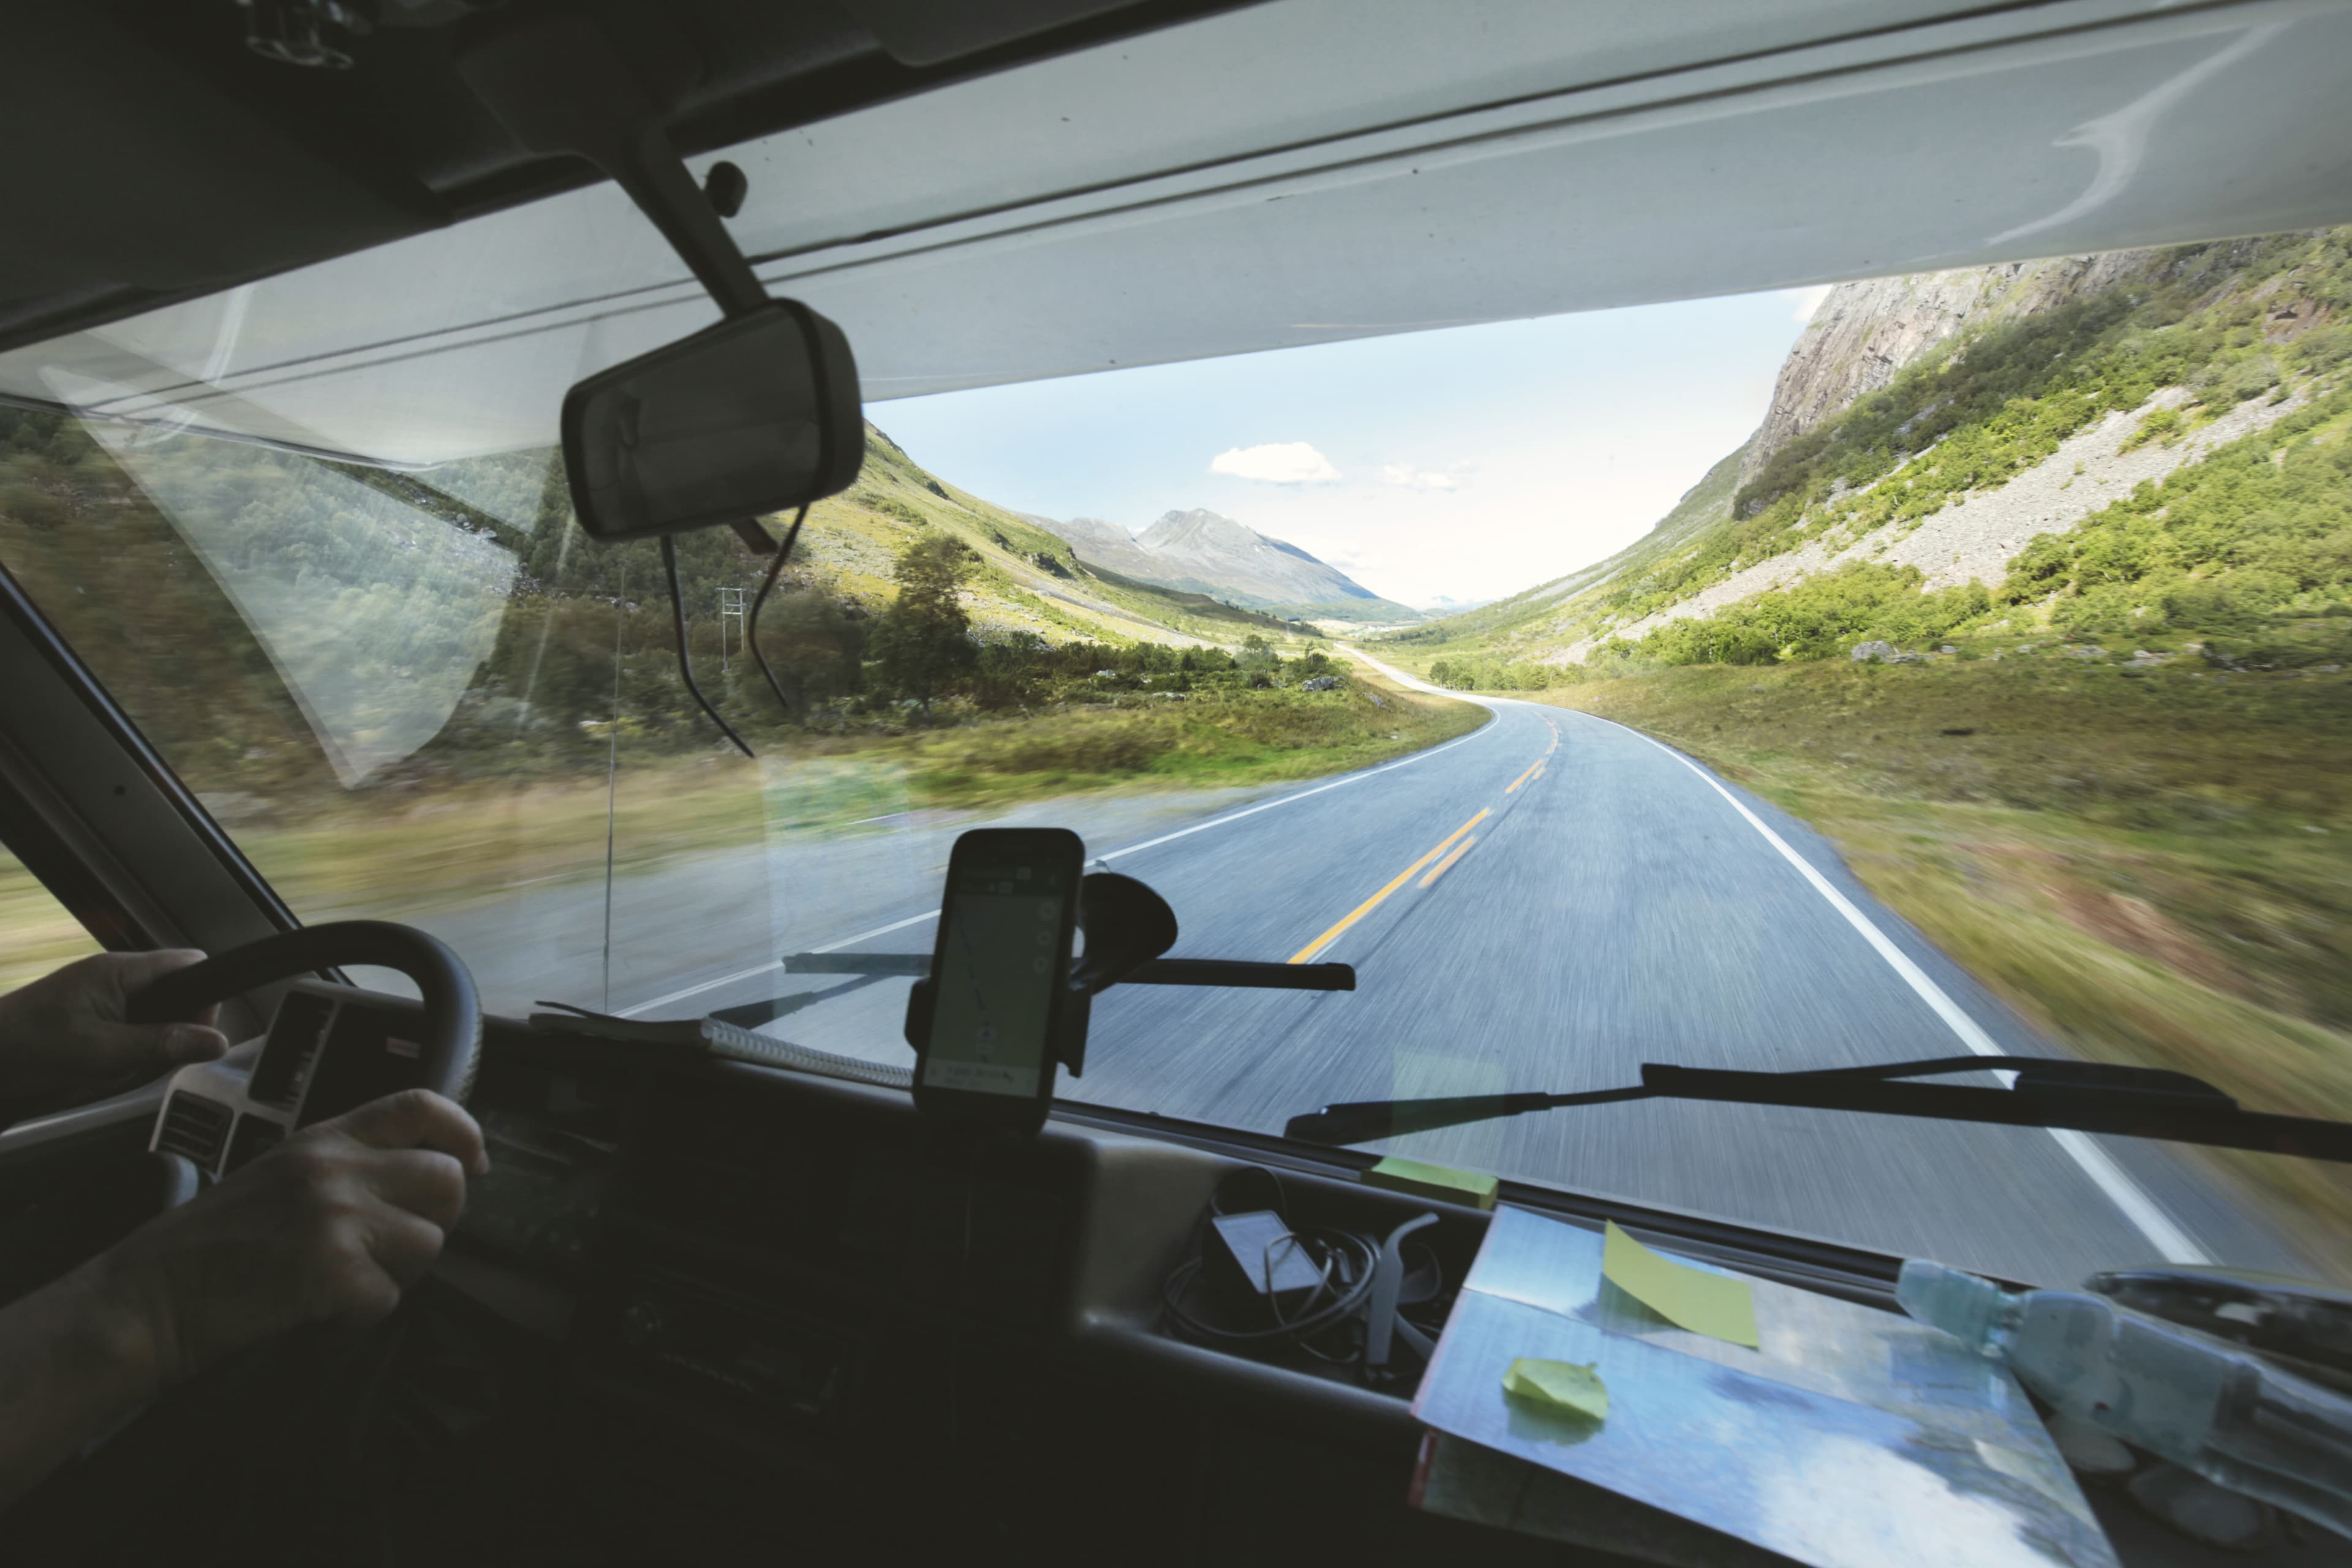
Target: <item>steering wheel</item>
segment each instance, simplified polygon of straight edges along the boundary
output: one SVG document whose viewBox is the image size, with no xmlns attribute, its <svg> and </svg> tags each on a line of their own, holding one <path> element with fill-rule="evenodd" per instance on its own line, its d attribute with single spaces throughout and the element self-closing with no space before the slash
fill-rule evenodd
<svg viewBox="0 0 2352 1568">
<path fill-rule="evenodd" d="M 402 1088 L 421 1087 L 461 1101 L 471 1086 L 482 1030 L 479 1000 L 470 973 L 448 945 L 417 929 L 388 921 L 355 921 L 317 925 L 271 936 L 163 976 L 130 999 L 129 1020 L 145 1024 L 194 1019 L 207 1007 L 266 984 L 338 965 L 361 964 L 395 969 L 415 982 L 423 994 L 423 1026 L 415 1040 L 383 1028 L 381 1006 L 348 1010 L 327 987 L 307 987 L 288 994 L 257 1055 L 240 1050 L 219 1061 L 193 1065 L 175 1073 L 151 1136 L 150 1150 L 170 1161 L 184 1160 L 202 1177 L 218 1176 L 272 1147 L 291 1131 Z M 194 1195 L 196 1181 L 165 1181 L 163 1207 Z"/>
<path fill-rule="evenodd" d="M 222 1174 L 279 1141 L 289 1131 L 397 1089 L 419 1086 L 460 1100 L 470 1087 L 483 1029 L 472 976 L 450 947 L 421 931 L 392 922 L 362 921 L 320 924 L 269 937 L 165 975 L 131 998 L 127 1016 L 137 1024 L 192 1020 L 208 1007 L 258 986 L 343 963 L 390 967 L 408 976 L 423 992 L 421 1027 L 409 1028 L 404 1016 L 415 1005 L 352 999 L 338 987 L 305 983 L 289 992 L 257 1053 L 249 1045 L 174 1074 L 152 1135 L 147 1163 L 101 1216 L 113 1235 L 75 1234 L 75 1260 L 196 1194 L 204 1177 Z M 84 1479 L 68 1473 L 8 1515 L 17 1524 L 35 1500 L 42 1511 L 26 1527 L 71 1543 L 75 1561 L 116 1561 L 107 1545 L 83 1555 L 88 1540 L 137 1543 L 124 1561 L 187 1553 L 190 1542 L 242 1542 L 258 1524 L 277 1542 L 302 1537 L 305 1521 L 321 1534 L 347 1525 L 347 1499 L 308 1482 L 306 1465 L 351 1454 L 415 1315 L 404 1310 L 365 1331 L 315 1325 L 243 1350 L 173 1390 L 107 1440 L 101 1465 Z"/>
<path fill-rule="evenodd" d="M 131 997 L 126 1014 L 135 1024 L 193 1020 L 212 1005 L 268 983 L 341 964 L 367 964 L 396 969 L 415 981 L 425 998 L 415 1040 L 386 1026 L 387 1004 L 373 1000 L 348 1009 L 339 989 L 312 983 L 290 991 L 258 1048 L 241 1045 L 221 1060 L 183 1068 L 174 1074 L 140 1163 L 97 1173 L 14 1222 L 0 1251 L 0 1304 L 50 1280 L 155 1216 L 194 1197 L 205 1184 L 272 1147 L 289 1131 L 397 1089 L 420 1086 L 462 1102 L 471 1084 L 481 1035 L 481 1011 L 471 975 L 453 951 L 433 936 L 402 924 L 363 921 L 324 924 L 272 936 L 165 975 Z"/>
</svg>

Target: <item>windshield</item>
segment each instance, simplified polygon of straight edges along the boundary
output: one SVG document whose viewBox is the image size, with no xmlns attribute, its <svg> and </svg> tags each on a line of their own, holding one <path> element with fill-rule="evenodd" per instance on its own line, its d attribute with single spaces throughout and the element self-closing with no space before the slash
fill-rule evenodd
<svg viewBox="0 0 2352 1568">
<path fill-rule="evenodd" d="M 2259 1110 L 2352 1114 L 2343 655 L 2352 651 L 2352 265 L 2342 233 L 1919 278 L 1404 337 L 875 405 L 859 480 L 815 508 L 757 628 L 781 703 L 746 647 L 763 563 L 724 530 L 677 542 L 691 656 L 701 684 L 758 752 L 744 759 L 699 714 L 681 680 L 656 546 L 590 544 L 572 521 L 560 459 L 533 443 L 398 469 L 124 415 L 80 339 L 55 353 L 49 405 L 0 408 L 0 559 L 300 918 L 394 917 L 450 941 L 501 1013 L 554 1002 L 638 1018 L 717 1016 L 821 1051 L 904 1066 L 905 975 L 826 971 L 808 954 L 929 954 L 950 845 L 973 826 L 1063 826 L 1176 909 L 1179 956 L 1355 965 L 1353 993 L 1120 986 L 1097 1002 L 1087 1071 L 1063 1098 L 1266 1133 L 1326 1102 L 1626 1085 L 1643 1064 L 1799 1069 L 1977 1053 L 2077 1056 L 2194 1071 Z M 1376 1151 L 2041 1281 L 2158 1258 L 2322 1271 L 2352 1231 L 2352 1192 L 2328 1169 L 2052 1131 L 1725 1104 L 1656 1101 L 1557 1111 L 1395 1138 Z M 269 289 L 195 308 L 266 322 Z"/>
</svg>

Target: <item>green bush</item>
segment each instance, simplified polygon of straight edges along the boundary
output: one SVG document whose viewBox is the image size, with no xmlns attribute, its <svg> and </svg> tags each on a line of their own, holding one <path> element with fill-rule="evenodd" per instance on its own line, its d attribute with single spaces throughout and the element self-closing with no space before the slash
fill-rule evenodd
<svg viewBox="0 0 2352 1568">
<path fill-rule="evenodd" d="M 1987 612 L 1991 600 L 1981 585 L 1972 584 L 1932 593 L 1921 593 L 1922 574 L 1915 568 L 1858 563 L 1804 581 L 1789 589 L 1770 591 L 1708 616 L 1671 622 L 1635 642 L 1614 638 L 1601 650 L 1607 658 L 1654 665 L 1760 664 L 1843 656 L 1861 641 L 1884 640 L 1901 647 L 1937 640 Z"/>
<path fill-rule="evenodd" d="M 2154 439 L 2167 446 L 2174 445 L 2185 432 L 2183 416 L 2178 407 L 2168 406 L 2156 409 L 2143 416 L 2133 432 L 2120 444 L 2119 451 L 2129 451 Z"/>
<path fill-rule="evenodd" d="M 2248 637 L 2215 637 L 2207 640 L 2203 655 L 2209 662 L 2226 668 L 2270 669 L 2352 664 L 2352 618 L 2328 618 L 2293 622 L 2268 626 Z"/>
<path fill-rule="evenodd" d="M 1998 599 L 2014 605 L 2050 600 L 2052 624 L 2062 631 L 2106 631 L 2144 625 L 2243 637 L 2255 635 L 2276 621 L 2300 619 L 2352 602 L 2352 392 L 2337 392 L 2181 469 L 2160 486 L 2145 484 L 2067 533 L 2040 536 L 2013 560 Z"/>
<path fill-rule="evenodd" d="M 1505 691 L 1545 689 L 1555 681 L 1557 671 L 1549 665 L 1493 659 L 1438 660 L 1431 666 L 1428 679 L 1434 684 L 1454 689 Z"/>
</svg>

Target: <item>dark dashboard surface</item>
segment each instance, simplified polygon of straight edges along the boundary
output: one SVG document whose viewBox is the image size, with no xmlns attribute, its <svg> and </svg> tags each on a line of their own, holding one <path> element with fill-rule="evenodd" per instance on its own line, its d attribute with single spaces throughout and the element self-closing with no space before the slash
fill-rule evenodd
<svg viewBox="0 0 2352 1568">
<path fill-rule="evenodd" d="M 653 1516 L 700 1543 L 677 1560 L 725 1560 L 767 1549 L 880 1558 L 978 1540 L 1064 1555 L 1119 1540 L 1121 1561 L 1196 1562 L 1244 1527 L 1270 1548 L 1357 1537 L 1374 1561 L 1394 1556 L 1401 1531 L 1428 1549 L 1465 1530 L 1404 1507 L 1416 1436 L 1407 1415 L 1411 1385 L 1375 1392 L 1315 1365 L 1264 1365 L 1185 1343 L 1160 1331 L 1160 1286 L 1193 1242 L 1209 1191 L 1238 1161 L 1171 1142 L 1055 1123 L 1033 1141 L 951 1137 L 917 1117 L 903 1092 L 719 1061 L 685 1062 L 493 1020 L 471 1105 L 490 1137 L 493 1171 L 476 1184 L 438 1277 L 506 1346 L 509 1377 L 568 1457 L 536 1475 L 537 1509 L 621 1557 Z M 1295 1173 L 1285 1181 L 1319 1216 L 1374 1226 L 1433 1206 L 1349 1182 Z M 1486 1216 L 1448 1207 L 1438 1250 L 1456 1272 L 1475 1255 Z M 1297 1519 L 1292 1501 L 1339 1487 L 1344 1521 Z"/>
<path fill-rule="evenodd" d="M 1478 1210 L 1363 1184 L 1360 1156 L 1314 1157 L 1233 1132 L 1062 1108 L 1036 1138 L 982 1138 L 919 1118 L 904 1091 L 488 1020 L 472 1100 L 493 1157 L 387 1371 L 407 1438 L 379 1468 L 404 1492 L 446 1504 L 407 1523 L 430 1560 L 452 1562 L 893 1561 L 917 1554 L 1190 1563 L 1636 1561 L 1423 1513 L 1407 1502 L 1422 1437 L 1409 1413 L 1418 1363 L 1383 1385 L 1293 1349 L 1247 1355 L 1188 1342 L 1169 1331 L 1161 1293 L 1176 1266 L 1199 1254 L 1211 1194 L 1248 1164 L 1275 1171 L 1289 1222 L 1382 1235 L 1423 1214 L 1438 1217 L 1422 1235 L 1448 1280 L 1465 1276 L 1489 1224 Z M 1596 1226 L 1602 1213 L 1744 1270 L 1889 1309 L 1893 1261 L 1507 1185 L 1505 1198 Z M 2126 1509 L 2099 1508 L 2128 1562 L 2198 1562 Z M 1643 1536 L 1652 1510 L 1584 1487 L 1601 1542 Z M 415 1004 L 347 992 L 395 1028 Z"/>
</svg>

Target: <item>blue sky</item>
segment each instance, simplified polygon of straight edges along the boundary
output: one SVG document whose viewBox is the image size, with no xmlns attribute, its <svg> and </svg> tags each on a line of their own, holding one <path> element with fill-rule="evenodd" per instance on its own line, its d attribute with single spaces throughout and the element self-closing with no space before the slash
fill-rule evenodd
<svg viewBox="0 0 2352 1568">
<path fill-rule="evenodd" d="M 1168 510 L 1203 506 L 1309 550 L 1381 595 L 1412 604 L 1497 597 L 1568 573 L 1636 539 L 1762 419 L 1779 367 L 1823 289 L 1689 301 L 1336 343 L 871 405 L 868 416 L 929 469 L 1001 506 L 1057 518 L 1093 515 L 1139 530 Z"/>
</svg>

